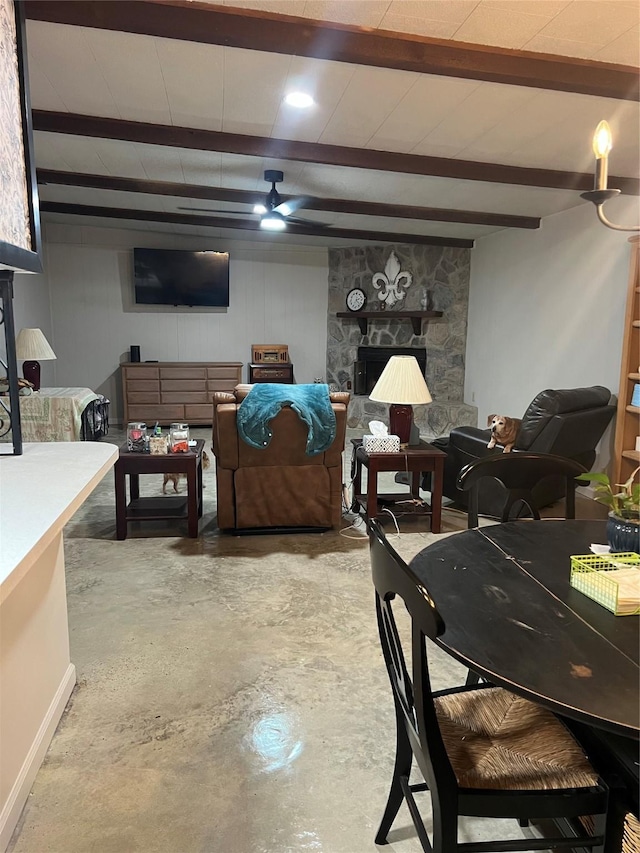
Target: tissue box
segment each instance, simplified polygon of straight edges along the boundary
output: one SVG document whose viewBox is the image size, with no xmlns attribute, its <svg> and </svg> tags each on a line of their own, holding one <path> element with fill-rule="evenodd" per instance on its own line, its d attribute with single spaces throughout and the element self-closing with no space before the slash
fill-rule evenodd
<svg viewBox="0 0 640 853">
<path fill-rule="evenodd" d="M 391 452 L 398 452 L 400 449 L 400 441 L 397 435 L 376 436 L 372 435 L 363 435 L 363 449 L 368 453 Z"/>
</svg>

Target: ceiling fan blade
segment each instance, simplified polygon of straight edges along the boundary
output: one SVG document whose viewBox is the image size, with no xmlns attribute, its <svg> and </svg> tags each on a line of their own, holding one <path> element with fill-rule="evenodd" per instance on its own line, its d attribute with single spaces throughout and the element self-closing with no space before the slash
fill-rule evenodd
<svg viewBox="0 0 640 853">
<path fill-rule="evenodd" d="M 324 222 L 311 220 L 291 216 L 287 216 L 286 219 L 287 223 L 290 223 L 294 225 L 300 225 L 317 228 L 330 228 L 332 224 Z"/>
<path fill-rule="evenodd" d="M 252 214 L 252 211 L 240 211 L 225 209 L 218 209 L 183 206 L 178 206 L 178 210 L 202 213 L 212 213 L 232 215 L 245 216 Z"/>
<path fill-rule="evenodd" d="M 311 197 L 307 196 L 301 196 L 299 197 L 291 198 L 279 204 L 275 209 L 278 212 L 287 217 L 292 213 L 301 208 L 303 208 L 311 202 Z"/>
</svg>

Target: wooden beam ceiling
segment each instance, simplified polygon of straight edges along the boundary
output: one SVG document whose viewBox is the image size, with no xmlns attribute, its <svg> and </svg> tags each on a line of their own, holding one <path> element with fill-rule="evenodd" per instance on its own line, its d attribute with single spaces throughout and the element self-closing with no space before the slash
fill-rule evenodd
<svg viewBox="0 0 640 853">
<path fill-rule="evenodd" d="M 593 174 L 505 165 L 333 145 L 229 133 L 193 128 L 128 121 L 110 118 L 59 112 L 33 110 L 33 130 L 100 138 L 116 139 L 147 144 L 210 151 L 374 170 L 496 183 L 586 191 L 593 189 Z M 609 176 L 609 186 L 630 194 L 640 194 L 640 180 L 634 178 Z"/>
<path fill-rule="evenodd" d="M 37 176 L 39 183 L 71 186 L 193 199 L 199 199 L 248 204 L 263 202 L 267 192 L 252 191 L 168 182 L 38 169 Z M 450 222 L 516 228 L 535 229 L 540 227 L 540 219 L 535 217 L 512 215 L 478 211 L 458 210 L 368 202 L 364 201 L 326 198 L 309 198 L 303 209 L 418 220 Z M 286 201 L 295 197 L 281 194 L 282 201 Z"/>
<path fill-rule="evenodd" d="M 29 19 L 292 55 L 299 55 L 356 64 L 585 94 L 625 100 L 640 100 L 640 83 L 636 68 L 614 64 L 423 37 L 251 10 L 216 6 L 190 0 L 159 1 L 155 0 L 129 0 L 125 3 L 102 0 L 83 2 L 76 0 L 24 0 L 26 15 Z"/>
<path fill-rule="evenodd" d="M 178 214 L 152 211 L 50 202 L 42 201 L 40 205 L 40 212 L 106 218 L 157 222 L 263 232 L 257 221 L 205 215 Z M 289 225 L 288 232 L 292 235 L 309 236 L 392 243 L 405 243 L 462 248 L 473 248 L 474 240 L 402 233 L 366 231 L 338 228 Z"/>
</svg>

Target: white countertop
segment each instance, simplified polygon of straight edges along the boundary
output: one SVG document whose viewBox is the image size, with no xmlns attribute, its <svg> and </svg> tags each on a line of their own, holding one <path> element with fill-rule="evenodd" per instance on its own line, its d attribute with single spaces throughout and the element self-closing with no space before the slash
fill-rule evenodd
<svg viewBox="0 0 640 853">
<path fill-rule="evenodd" d="M 23 444 L 23 456 L 0 456 L 0 601 L 4 600 L 117 460 L 119 450 L 116 445 L 104 442 L 48 442 Z"/>
</svg>

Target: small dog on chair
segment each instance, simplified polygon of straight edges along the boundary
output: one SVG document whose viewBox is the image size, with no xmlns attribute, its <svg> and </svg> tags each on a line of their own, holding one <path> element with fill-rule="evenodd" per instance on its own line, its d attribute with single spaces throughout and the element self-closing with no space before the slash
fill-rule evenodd
<svg viewBox="0 0 640 853">
<path fill-rule="evenodd" d="M 503 445 L 503 453 L 509 453 L 515 444 L 522 422 L 520 419 L 511 418 L 507 416 L 495 414 L 491 414 L 488 418 L 487 424 L 491 429 L 491 438 L 487 445 L 488 448 L 493 448 L 498 444 Z"/>
<path fill-rule="evenodd" d="M 163 478 L 163 485 L 162 490 L 163 494 L 166 494 L 166 487 L 169 482 L 173 482 L 173 488 L 175 493 L 179 493 L 179 482 L 180 478 L 184 478 L 186 475 L 182 473 L 164 473 Z M 204 450 L 202 453 L 202 467 L 204 471 L 210 467 L 210 460 L 208 455 Z"/>
</svg>

